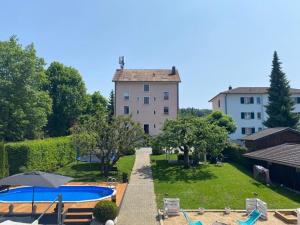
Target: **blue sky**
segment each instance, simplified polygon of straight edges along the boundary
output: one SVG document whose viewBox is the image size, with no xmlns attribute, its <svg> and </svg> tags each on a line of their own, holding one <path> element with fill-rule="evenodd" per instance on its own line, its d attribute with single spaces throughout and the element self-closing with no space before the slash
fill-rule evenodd
<svg viewBox="0 0 300 225">
<path fill-rule="evenodd" d="M 172 64 L 178 68 L 181 75 L 182 82 L 180 86 L 180 107 L 187 107 L 210 108 L 209 99 L 219 92 L 227 89 L 230 84 L 234 87 L 241 86 L 266 86 L 270 83 L 268 76 L 270 72 L 273 51 L 277 50 L 285 71 L 293 87 L 300 88 L 300 1 L 254 0 L 153 0 L 149 1 L 133 0 L 45 0 L 41 1 L 33 0 L 2 0 L 0 18 L 0 40 L 6 40 L 13 34 L 17 35 L 23 46 L 33 42 L 37 50 L 37 54 L 45 59 L 48 64 L 55 60 L 74 67 L 80 71 L 89 92 L 99 91 L 107 97 L 113 86 L 111 80 L 115 70 L 118 66 L 118 56 L 125 55 L 125 68 L 171 68 Z"/>
</svg>

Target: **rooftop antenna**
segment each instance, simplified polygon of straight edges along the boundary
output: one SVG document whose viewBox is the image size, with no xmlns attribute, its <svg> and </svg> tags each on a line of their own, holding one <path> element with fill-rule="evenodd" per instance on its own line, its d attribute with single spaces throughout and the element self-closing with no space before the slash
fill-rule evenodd
<svg viewBox="0 0 300 225">
<path fill-rule="evenodd" d="M 119 59 L 119 60 L 120 67 L 123 71 L 125 63 L 124 60 L 124 56 L 120 56 Z"/>
</svg>

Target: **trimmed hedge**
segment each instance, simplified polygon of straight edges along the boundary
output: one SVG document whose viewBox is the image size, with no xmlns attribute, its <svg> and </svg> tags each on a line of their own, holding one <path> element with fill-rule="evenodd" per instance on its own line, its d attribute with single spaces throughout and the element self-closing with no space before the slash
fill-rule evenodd
<svg viewBox="0 0 300 225">
<path fill-rule="evenodd" d="M 3 142 L 0 142 L 0 178 L 1 178 L 5 177 L 9 175 L 8 160 L 7 153 L 5 149 L 4 144 Z"/>
<path fill-rule="evenodd" d="M 50 138 L 42 140 L 35 140 L 9 143 L 4 146 L 8 154 L 9 172 L 10 175 L 17 173 L 26 171 L 39 170 L 48 172 L 52 172 L 65 165 L 75 161 L 76 156 L 76 152 L 71 144 L 71 140 L 70 136 L 65 136 L 67 137 Z"/>
</svg>

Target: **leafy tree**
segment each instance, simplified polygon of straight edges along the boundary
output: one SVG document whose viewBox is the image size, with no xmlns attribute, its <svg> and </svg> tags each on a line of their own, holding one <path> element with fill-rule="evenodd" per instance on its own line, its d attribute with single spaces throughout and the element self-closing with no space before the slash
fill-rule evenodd
<svg viewBox="0 0 300 225">
<path fill-rule="evenodd" d="M 264 125 L 270 128 L 273 127 L 286 127 L 297 128 L 299 121 L 299 116 L 292 112 L 294 109 L 294 103 L 291 97 L 289 82 L 286 77 L 285 73 L 281 70 L 281 61 L 280 63 L 276 50 L 273 56 L 273 62 L 272 69 L 270 77 L 270 87 L 268 91 L 269 98 L 268 96 L 269 103 L 266 107 L 266 111 L 268 115 L 268 119 L 264 123 Z"/>
<path fill-rule="evenodd" d="M 213 112 L 209 114 L 206 118 L 206 120 L 210 123 L 212 123 L 225 128 L 229 134 L 235 132 L 236 128 L 235 122 L 234 121 L 231 117 L 220 111 L 213 111 Z"/>
<path fill-rule="evenodd" d="M 191 117 L 189 118 L 180 118 L 176 120 L 167 120 L 164 125 L 163 130 L 162 138 L 163 140 L 160 144 L 165 146 L 167 148 L 172 148 L 179 149 L 183 152 L 184 156 L 184 165 L 186 169 L 190 166 L 189 157 L 188 157 L 190 152 L 197 156 L 196 158 L 200 159 L 199 154 L 202 153 L 205 157 L 206 162 L 206 155 L 209 154 L 211 158 L 215 158 L 219 156 L 226 145 L 227 141 L 227 133 L 226 129 L 208 121 L 202 118 Z"/>
<path fill-rule="evenodd" d="M 69 129 L 74 123 L 79 116 L 84 112 L 86 105 L 86 88 L 81 76 L 77 70 L 71 67 L 67 67 L 62 64 L 57 62 L 51 63 L 46 72 L 48 80 L 48 83 L 45 88 L 49 93 L 53 101 L 53 113 L 49 118 L 47 127 L 48 131 L 51 136 L 61 136 L 65 135 L 69 133 Z"/>
<path fill-rule="evenodd" d="M 73 142 L 76 147 L 80 149 L 81 154 L 89 153 L 93 153 L 100 159 L 101 163 L 101 170 L 106 177 L 110 168 L 118 161 L 120 156 L 124 155 L 129 150 L 134 149 L 142 144 L 144 132 L 143 131 L 139 124 L 135 123 L 130 117 L 124 117 L 122 116 L 114 117 L 112 121 L 108 121 L 108 116 L 104 113 L 97 113 L 95 116 L 91 117 L 87 120 L 82 120 L 73 130 Z"/>
<path fill-rule="evenodd" d="M 191 151 L 195 144 L 195 135 L 196 127 L 191 118 L 180 118 L 176 120 L 166 120 L 163 127 L 163 138 L 165 141 L 164 145 L 165 144 L 168 148 L 172 148 L 179 149 L 183 152 L 184 156 L 184 164 L 185 168 L 189 168 L 190 164 L 189 159 L 189 152 Z"/>
<path fill-rule="evenodd" d="M 195 108 L 191 107 L 193 108 L 181 108 L 179 111 L 179 117 L 202 117 L 207 115 L 212 112 L 210 111 L 212 110 L 206 109 L 199 109 Z"/>
<path fill-rule="evenodd" d="M 106 98 L 101 95 L 100 92 L 95 92 L 91 95 L 87 95 L 87 104 L 85 114 L 93 116 L 94 115 L 100 112 L 106 112 L 107 108 L 107 102 Z"/>
<path fill-rule="evenodd" d="M 111 121 L 114 115 L 115 111 L 114 112 L 115 102 L 115 97 L 114 92 L 115 91 L 111 90 L 109 98 L 108 107 L 107 105 L 109 117 L 109 121 Z"/>
<path fill-rule="evenodd" d="M 51 99 L 47 93 L 42 88 L 46 81 L 46 77 L 43 68 L 45 64 L 43 59 L 36 56 L 36 52 L 32 44 L 24 48 L 19 44 L 16 37 L 12 37 L 7 41 L 0 42 L 0 129 L 0 138 L 9 141 L 38 138 L 43 136 L 43 129 L 47 122 L 47 118 L 51 111 Z"/>
</svg>

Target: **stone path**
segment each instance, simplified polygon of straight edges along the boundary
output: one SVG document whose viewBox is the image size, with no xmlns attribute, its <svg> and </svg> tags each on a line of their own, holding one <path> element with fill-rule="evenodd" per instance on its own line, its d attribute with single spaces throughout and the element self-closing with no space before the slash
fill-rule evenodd
<svg viewBox="0 0 300 225">
<path fill-rule="evenodd" d="M 143 148 L 138 150 L 137 150 L 135 163 L 131 174 L 130 181 L 126 191 L 120 211 L 117 224 L 120 225 L 159 225 L 156 218 L 157 214 L 157 209 L 155 199 L 154 188 L 151 168 L 150 163 L 150 157 L 151 149 L 147 148 Z"/>
</svg>

